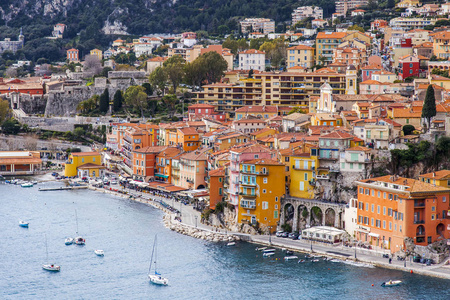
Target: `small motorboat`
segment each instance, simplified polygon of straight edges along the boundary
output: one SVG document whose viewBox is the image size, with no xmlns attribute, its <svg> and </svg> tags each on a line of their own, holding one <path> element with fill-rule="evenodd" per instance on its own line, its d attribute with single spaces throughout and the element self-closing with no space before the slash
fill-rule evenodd
<svg viewBox="0 0 450 300">
<path fill-rule="evenodd" d="M 75 240 L 75 244 L 80 245 L 84 245 L 85 243 L 85 239 L 80 236 L 78 237 L 76 237 Z"/>
<path fill-rule="evenodd" d="M 22 220 L 20 221 L 19 222 L 19 226 L 24 228 L 28 228 L 29 227 L 29 223 Z"/>
<path fill-rule="evenodd" d="M 276 254 L 273 252 L 265 252 L 267 253 L 263 253 L 263 257 L 270 257 Z"/>
<path fill-rule="evenodd" d="M 257 251 L 262 251 L 267 249 L 267 247 L 260 247 L 255 249 Z"/>
<path fill-rule="evenodd" d="M 300 263 L 304 263 L 306 261 L 303 259 L 301 259 L 297 262 Z"/>
<path fill-rule="evenodd" d="M 298 259 L 298 256 L 292 255 L 290 256 L 286 256 L 285 255 L 284 260 L 293 260 L 296 259 L 294 260 Z"/>
<path fill-rule="evenodd" d="M 237 244 L 234 242 L 231 242 L 227 243 L 227 246 L 234 246 Z"/>
<path fill-rule="evenodd" d="M 313 259 L 312 262 L 319 262 L 319 259 Z"/>
<path fill-rule="evenodd" d="M 74 239 L 69 237 L 65 239 L 65 245 L 72 245 L 74 243 Z"/>
<path fill-rule="evenodd" d="M 380 285 L 383 287 L 391 287 L 400 285 L 403 282 L 399 280 L 390 280 L 386 282 L 384 282 Z"/>
<path fill-rule="evenodd" d="M 289 250 L 287 250 L 286 253 L 287 256 L 293 255 L 295 253 L 293 251 Z"/>
<path fill-rule="evenodd" d="M 33 187 L 33 183 L 29 182 L 24 182 L 26 183 L 22 183 L 21 186 L 22 188 L 26 188 Z"/>
<path fill-rule="evenodd" d="M 104 256 L 104 251 L 102 250 L 94 250 L 94 253 L 98 256 Z"/>
<path fill-rule="evenodd" d="M 270 253 L 275 252 L 275 249 L 266 249 L 262 251 L 264 252 L 262 253 Z"/>
<path fill-rule="evenodd" d="M 60 266 L 52 264 L 45 264 L 41 267 L 45 270 L 55 272 L 59 272 L 60 270 Z"/>
</svg>

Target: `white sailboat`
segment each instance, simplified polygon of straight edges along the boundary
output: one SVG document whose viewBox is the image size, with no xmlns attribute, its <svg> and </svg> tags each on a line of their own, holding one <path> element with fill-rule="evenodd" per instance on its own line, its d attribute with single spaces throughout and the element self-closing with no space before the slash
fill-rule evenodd
<svg viewBox="0 0 450 300">
<path fill-rule="evenodd" d="M 156 247 L 157 241 L 157 235 L 155 235 L 155 238 L 152 253 L 151 260 L 149 268 L 149 272 L 148 276 L 151 282 L 158 285 L 168 285 L 168 279 L 164 277 L 162 277 L 160 273 L 157 272 L 156 262 L 157 260 L 157 251 Z M 154 263 L 154 274 L 152 274 L 152 266 Z M 154 262 L 153 260 L 154 257 Z"/>
<path fill-rule="evenodd" d="M 45 234 L 46 255 L 47 260 L 47 263 L 42 265 L 42 268 L 45 270 L 55 272 L 59 272 L 60 270 L 60 266 L 56 265 L 52 263 L 51 265 L 49 262 L 48 255 L 48 251 L 47 238 Z"/>
<path fill-rule="evenodd" d="M 83 237 L 79 236 L 78 235 L 78 223 L 77 212 L 75 209 L 76 220 L 76 224 L 77 228 L 75 240 L 74 241 L 76 245 L 84 245 L 85 243 L 85 239 Z"/>
</svg>

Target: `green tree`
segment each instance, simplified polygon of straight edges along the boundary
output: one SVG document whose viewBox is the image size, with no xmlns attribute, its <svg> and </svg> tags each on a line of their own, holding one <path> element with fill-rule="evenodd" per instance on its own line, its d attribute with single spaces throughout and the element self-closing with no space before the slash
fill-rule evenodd
<svg viewBox="0 0 450 300">
<path fill-rule="evenodd" d="M 264 52 L 266 53 L 266 57 L 270 60 L 272 66 L 278 69 L 286 58 L 286 45 L 287 41 L 283 38 L 278 38 L 271 41 L 268 41 L 263 44 L 262 45 L 259 50 Z"/>
<path fill-rule="evenodd" d="M 162 98 L 163 103 L 165 104 L 168 110 L 169 117 L 171 117 L 173 116 L 175 111 L 175 107 L 178 101 L 177 96 L 174 94 L 170 94 L 172 95 L 167 95 Z"/>
<path fill-rule="evenodd" d="M 410 135 L 415 129 L 416 128 L 412 125 L 404 125 L 402 129 L 405 136 L 408 135 Z"/>
<path fill-rule="evenodd" d="M 117 90 L 114 95 L 113 102 L 113 108 L 114 112 L 117 112 L 121 110 L 122 108 L 123 101 L 124 101 L 122 92 L 121 90 Z"/>
<path fill-rule="evenodd" d="M 149 83 L 144 83 L 143 82 L 142 87 L 144 87 L 145 91 L 148 96 L 151 96 L 153 94 L 153 90 L 151 84 Z"/>
<path fill-rule="evenodd" d="M 141 117 L 144 118 L 144 109 L 146 108 L 147 104 L 147 95 L 143 86 L 130 86 L 126 91 L 124 97 L 126 105 L 131 108 L 135 107 L 139 109 L 141 113 Z"/>
<path fill-rule="evenodd" d="M 149 79 L 149 81 L 155 90 L 157 90 L 158 94 L 163 95 L 164 95 L 167 84 L 167 75 L 163 67 L 158 67 L 150 74 Z"/>
<path fill-rule="evenodd" d="M 8 100 L 7 100 L 0 98 L 0 124 L 2 124 L 9 116 L 11 111 L 10 108 Z"/>
<path fill-rule="evenodd" d="M 184 79 L 185 83 L 190 85 L 197 86 L 201 86 L 202 82 L 204 81 L 206 76 L 205 66 L 206 65 L 202 64 L 201 59 L 197 58 L 192 62 L 190 63 L 186 63 L 184 67 L 185 69 L 185 75 Z"/>
<path fill-rule="evenodd" d="M 347 28 L 349 30 L 355 30 L 359 31 L 363 33 L 365 32 L 364 28 L 356 24 L 354 25 L 353 25 Z"/>
<path fill-rule="evenodd" d="M 253 78 L 253 75 L 254 73 L 253 69 L 250 69 L 248 74 L 248 78 Z"/>
<path fill-rule="evenodd" d="M 176 91 L 184 76 L 184 59 L 179 55 L 175 55 L 163 62 L 163 67 L 169 81 L 171 82 L 173 89 L 174 94 L 176 94 Z"/>
<path fill-rule="evenodd" d="M 75 139 L 79 140 L 80 139 L 84 136 L 85 132 L 85 130 L 81 127 L 76 127 L 73 132 L 73 137 L 74 135 Z"/>
<path fill-rule="evenodd" d="M 2 129 L 3 133 L 7 134 L 11 134 L 15 135 L 19 133 L 21 128 L 20 124 L 16 119 L 12 118 L 11 119 L 4 121 L 2 125 Z"/>
<path fill-rule="evenodd" d="M 224 58 L 221 55 L 214 51 L 211 51 L 204 54 L 197 58 L 199 62 L 203 67 L 202 68 L 205 73 L 205 79 L 208 83 L 212 83 L 217 82 L 221 79 L 228 67 L 228 65 Z"/>
<path fill-rule="evenodd" d="M 107 88 L 105 88 L 104 92 L 100 95 L 99 104 L 99 108 L 102 113 L 106 113 L 108 111 L 109 107 L 109 92 Z"/>
<path fill-rule="evenodd" d="M 386 7 L 388 8 L 392 8 L 395 7 L 395 0 L 388 0 L 387 3 Z"/>
<path fill-rule="evenodd" d="M 430 129 L 431 121 L 431 120 L 435 115 L 436 117 L 436 106 L 434 90 L 433 86 L 430 84 L 427 89 L 423 107 L 422 110 L 422 118 L 423 118 L 427 120 L 428 130 Z"/>
</svg>

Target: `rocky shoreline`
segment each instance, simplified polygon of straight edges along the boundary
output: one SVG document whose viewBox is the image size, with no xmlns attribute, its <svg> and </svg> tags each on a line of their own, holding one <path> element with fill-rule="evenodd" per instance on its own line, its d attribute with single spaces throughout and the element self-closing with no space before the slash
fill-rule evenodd
<svg viewBox="0 0 450 300">
<path fill-rule="evenodd" d="M 204 229 L 196 228 L 182 223 L 176 220 L 174 215 L 170 213 L 166 213 L 163 218 L 165 227 L 170 229 L 178 233 L 190 236 L 195 238 L 213 242 L 231 242 L 236 241 L 241 239 L 234 235 L 229 234 L 225 234 Z"/>
</svg>

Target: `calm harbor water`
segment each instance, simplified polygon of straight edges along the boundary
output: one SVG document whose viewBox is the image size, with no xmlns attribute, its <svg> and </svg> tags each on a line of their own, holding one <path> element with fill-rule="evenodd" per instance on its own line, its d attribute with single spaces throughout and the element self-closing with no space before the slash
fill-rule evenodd
<svg viewBox="0 0 450 300">
<path fill-rule="evenodd" d="M 57 187 L 61 183 L 46 183 L 30 188 L 0 184 L 0 254 L 0 299 L 245 299 L 442 299 L 450 299 L 450 281 L 386 269 L 358 267 L 341 263 L 323 262 L 299 264 L 295 261 L 275 260 L 283 257 L 280 250 L 274 259 L 263 258 L 253 244 L 239 243 L 234 247 L 202 241 L 175 233 L 165 228 L 162 223 L 162 212 L 151 207 L 125 199 L 86 190 L 72 191 L 39 192 L 38 187 Z M 169 279 L 169 287 L 150 285 L 147 276 L 154 235 L 158 233 L 158 270 Z M 77 211 L 79 232 L 86 240 L 86 246 L 65 246 L 64 237 L 75 236 L 76 228 L 75 210 Z M 46 262 L 45 235 L 47 236 L 50 261 L 61 265 L 61 273 L 50 273 L 42 270 L 41 265 Z M 401 279 L 406 284 L 393 288 L 381 288 L 380 283 L 390 279 Z M 31 226 L 27 229 L 17 226 L 20 219 L 29 220 Z M 92 252 L 96 249 L 104 249 L 105 257 L 99 257 Z"/>
</svg>

